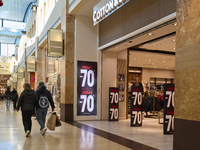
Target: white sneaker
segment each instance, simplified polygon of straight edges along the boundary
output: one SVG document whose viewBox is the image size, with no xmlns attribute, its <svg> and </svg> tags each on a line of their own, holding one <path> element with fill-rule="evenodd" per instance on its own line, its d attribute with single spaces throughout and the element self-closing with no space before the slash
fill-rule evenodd
<svg viewBox="0 0 200 150">
<path fill-rule="evenodd" d="M 45 135 L 47 128 L 45 127 L 41 130 L 41 134 L 44 135 Z"/>
<path fill-rule="evenodd" d="M 30 131 L 28 129 L 26 132 L 26 137 L 29 137 L 30 135 Z"/>
</svg>

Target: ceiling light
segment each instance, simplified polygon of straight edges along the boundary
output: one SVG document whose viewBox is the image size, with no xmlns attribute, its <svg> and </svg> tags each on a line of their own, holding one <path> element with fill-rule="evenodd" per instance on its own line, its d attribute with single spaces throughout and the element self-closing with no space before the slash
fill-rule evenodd
<svg viewBox="0 0 200 150">
<path fill-rule="evenodd" d="M 172 24 L 175 26 L 178 24 L 176 23 Z"/>
<path fill-rule="evenodd" d="M 11 32 L 18 32 L 18 30 L 14 29 L 10 29 Z"/>
<path fill-rule="evenodd" d="M 168 69 L 168 67 L 165 68 Z"/>
<path fill-rule="evenodd" d="M 155 47 L 157 47 L 157 45 L 152 46 Z"/>
<path fill-rule="evenodd" d="M 149 61 L 151 61 L 150 59 Z"/>
<path fill-rule="evenodd" d="M 174 40 L 176 39 L 172 40 L 174 42 L 177 40 Z"/>
<path fill-rule="evenodd" d="M 136 58 L 133 59 L 136 60 Z"/>
<path fill-rule="evenodd" d="M 162 62 L 165 63 L 165 61 Z"/>
<path fill-rule="evenodd" d="M 148 55 L 147 56 L 148 58 Z"/>
<path fill-rule="evenodd" d="M 163 58 L 165 58 L 164 56 Z"/>
<path fill-rule="evenodd" d="M 174 48 L 173 48 L 174 50 L 176 49 Z"/>
<path fill-rule="evenodd" d="M 154 34 L 152 33 L 148 33 L 149 36 L 152 36 Z"/>
</svg>

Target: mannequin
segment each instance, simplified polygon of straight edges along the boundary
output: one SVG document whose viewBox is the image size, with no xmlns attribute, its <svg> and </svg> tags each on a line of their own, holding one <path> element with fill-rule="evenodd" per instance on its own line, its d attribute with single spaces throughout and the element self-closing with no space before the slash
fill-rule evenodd
<svg viewBox="0 0 200 150">
<path fill-rule="evenodd" d="M 143 90 L 144 92 L 143 87 L 143 86 L 141 82 L 139 82 L 139 77 L 136 77 L 135 79 L 135 83 L 133 83 L 133 86 L 141 86 L 142 88 L 142 96 L 143 94 Z"/>
</svg>

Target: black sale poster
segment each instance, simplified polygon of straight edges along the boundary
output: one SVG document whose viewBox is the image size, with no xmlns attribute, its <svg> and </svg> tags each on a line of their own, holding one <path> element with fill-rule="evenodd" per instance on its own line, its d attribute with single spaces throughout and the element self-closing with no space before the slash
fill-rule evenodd
<svg viewBox="0 0 200 150">
<path fill-rule="evenodd" d="M 164 104 L 164 120 L 163 133 L 166 134 L 173 134 L 174 128 L 174 93 L 175 95 L 174 88 L 174 84 L 164 84 L 164 98 L 163 96 Z"/>
<path fill-rule="evenodd" d="M 78 61 L 77 81 L 77 116 L 82 116 L 97 115 L 97 62 Z"/>
</svg>

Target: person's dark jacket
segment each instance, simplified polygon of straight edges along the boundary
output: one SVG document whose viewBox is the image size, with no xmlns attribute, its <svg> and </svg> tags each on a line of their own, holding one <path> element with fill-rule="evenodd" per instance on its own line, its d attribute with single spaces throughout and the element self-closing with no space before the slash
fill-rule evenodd
<svg viewBox="0 0 200 150">
<path fill-rule="evenodd" d="M 16 90 L 13 90 L 12 93 L 12 99 L 13 101 L 17 101 L 18 99 L 18 94 Z"/>
<path fill-rule="evenodd" d="M 27 111 L 28 110 L 30 111 L 35 109 L 36 104 L 38 100 L 36 93 L 35 94 L 34 90 L 24 90 L 21 94 L 19 99 L 17 105 L 16 109 L 19 110 L 21 106 L 21 110 L 23 111 Z"/>
<path fill-rule="evenodd" d="M 7 90 L 5 93 L 5 99 L 7 100 L 11 100 L 12 96 L 12 94 L 10 90 Z"/>
<path fill-rule="evenodd" d="M 53 110 L 55 108 L 54 104 L 53 99 L 49 90 L 47 90 L 45 86 L 41 86 L 37 89 L 39 90 L 36 90 L 36 93 L 39 101 L 39 99 L 41 94 L 45 94 L 47 97 L 52 108 Z M 39 105 L 39 104 L 37 101 L 36 109 L 41 108 Z"/>
</svg>

